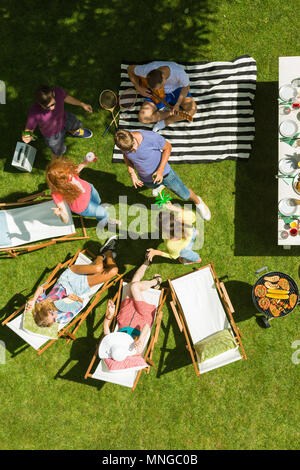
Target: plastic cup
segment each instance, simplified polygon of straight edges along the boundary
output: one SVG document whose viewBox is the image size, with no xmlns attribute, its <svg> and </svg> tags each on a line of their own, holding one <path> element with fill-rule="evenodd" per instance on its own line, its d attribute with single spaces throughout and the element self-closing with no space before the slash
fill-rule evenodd
<svg viewBox="0 0 300 470">
<path fill-rule="evenodd" d="M 90 163 L 92 162 L 96 162 L 98 159 L 96 155 L 92 152 L 88 152 L 86 155 L 85 160 Z"/>
<path fill-rule="evenodd" d="M 288 238 L 289 234 L 287 231 L 281 231 L 280 235 L 281 239 L 285 239 Z"/>
</svg>

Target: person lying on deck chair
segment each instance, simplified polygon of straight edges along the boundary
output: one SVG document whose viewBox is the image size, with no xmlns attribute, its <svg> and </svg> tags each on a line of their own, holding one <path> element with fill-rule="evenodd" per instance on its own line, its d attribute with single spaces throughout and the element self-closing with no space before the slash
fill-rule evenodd
<svg viewBox="0 0 300 470">
<path fill-rule="evenodd" d="M 115 254 L 112 250 L 114 247 L 114 240 L 109 241 L 109 243 L 105 244 L 100 251 L 93 264 L 83 265 L 78 265 L 74 264 L 63 272 L 47 296 L 42 286 L 38 287 L 32 299 L 27 304 L 27 308 L 32 311 L 35 322 L 39 327 L 50 327 L 54 322 L 63 323 L 67 323 L 79 312 L 83 301 L 81 297 L 88 293 L 93 286 L 107 281 L 118 274 L 118 268 L 114 260 Z"/>
<path fill-rule="evenodd" d="M 157 289 L 161 286 L 162 279 L 159 274 L 155 274 L 152 280 L 142 280 L 150 263 L 146 258 L 143 263 L 137 270 L 133 277 L 131 282 L 128 286 L 129 288 L 126 296 L 121 303 L 119 312 L 117 318 L 119 328 L 117 332 L 122 332 L 126 333 L 135 339 L 134 347 L 137 355 L 142 353 L 155 316 L 156 306 L 146 302 L 142 292 L 151 288 Z M 104 322 L 104 336 L 110 335 L 110 330 L 109 325 L 115 312 L 115 305 L 112 300 L 109 300 L 106 314 Z M 118 349 L 115 357 L 112 353 L 112 359 L 117 360 L 122 360 L 126 357 Z M 111 350 L 117 345 L 111 344 Z"/>
</svg>

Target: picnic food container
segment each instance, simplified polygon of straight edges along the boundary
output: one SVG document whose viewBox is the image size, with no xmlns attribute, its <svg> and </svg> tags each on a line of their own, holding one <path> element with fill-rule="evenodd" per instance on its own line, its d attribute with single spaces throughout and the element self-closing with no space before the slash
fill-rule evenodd
<svg viewBox="0 0 300 470">
<path fill-rule="evenodd" d="M 255 308 L 259 311 L 256 315 L 261 321 L 262 325 L 267 328 L 270 328 L 269 320 L 286 316 L 287 315 L 292 312 L 299 302 L 299 289 L 294 279 L 287 274 L 282 272 L 272 271 L 265 274 L 259 277 L 253 286 L 252 291 L 252 298 Z M 256 276 L 264 270 L 268 271 L 266 266 L 256 271 Z"/>
<path fill-rule="evenodd" d="M 17 142 L 16 148 L 14 154 L 11 165 L 17 168 L 22 171 L 31 172 L 32 170 L 33 165 L 36 153 L 36 149 L 28 144 L 26 144 L 22 142 Z"/>
</svg>

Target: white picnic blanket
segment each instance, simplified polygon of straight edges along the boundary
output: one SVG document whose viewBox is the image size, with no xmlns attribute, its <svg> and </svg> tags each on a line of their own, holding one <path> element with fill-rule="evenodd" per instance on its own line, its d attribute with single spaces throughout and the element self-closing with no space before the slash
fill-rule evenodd
<svg viewBox="0 0 300 470">
<path fill-rule="evenodd" d="M 230 62 L 194 62 L 180 63 L 184 68 L 190 79 L 190 92 L 197 104 L 197 111 L 192 122 L 183 121 L 172 124 L 158 132 L 172 144 L 172 151 L 169 161 L 173 163 L 199 163 L 214 162 L 228 159 L 233 160 L 249 158 L 255 133 L 255 123 L 253 105 L 256 87 L 256 61 L 248 55 L 244 55 Z M 139 94 L 136 104 L 131 110 L 124 110 L 120 111 L 119 129 L 126 129 L 130 131 L 143 130 L 152 130 L 154 124 L 141 124 L 138 120 L 138 112 L 144 100 Z M 120 92 L 133 86 L 127 74 L 128 63 L 121 63 L 121 77 Z M 123 158 L 120 150 L 115 145 L 112 159 L 113 163 L 122 162 Z"/>
</svg>

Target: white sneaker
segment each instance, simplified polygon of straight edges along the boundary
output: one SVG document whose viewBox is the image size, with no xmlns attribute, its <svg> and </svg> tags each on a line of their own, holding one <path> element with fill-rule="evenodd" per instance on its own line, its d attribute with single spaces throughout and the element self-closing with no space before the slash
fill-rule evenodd
<svg viewBox="0 0 300 470">
<path fill-rule="evenodd" d="M 164 185 L 162 185 L 158 186 L 159 187 L 153 189 L 152 191 L 152 195 L 155 197 L 157 197 L 165 187 Z"/>
<path fill-rule="evenodd" d="M 196 196 L 200 199 L 200 203 L 196 204 L 196 209 L 199 213 L 201 217 L 205 220 L 209 221 L 211 218 L 211 213 L 208 207 L 199 196 Z"/>
</svg>

